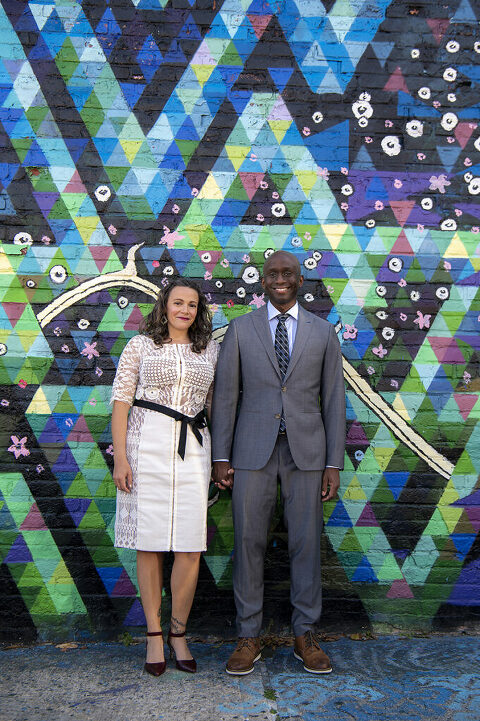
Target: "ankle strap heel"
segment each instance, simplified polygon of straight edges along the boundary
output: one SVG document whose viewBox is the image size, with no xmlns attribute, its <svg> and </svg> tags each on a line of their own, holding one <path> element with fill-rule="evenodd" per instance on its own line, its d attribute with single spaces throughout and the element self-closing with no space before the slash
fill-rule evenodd
<svg viewBox="0 0 480 721">
<path fill-rule="evenodd" d="M 144 666 L 144 670 L 151 675 L 156 677 L 160 676 L 165 672 L 166 666 L 166 661 L 160 662 L 145 662 Z M 161 631 L 149 632 L 147 630 L 146 637 L 153 637 L 163 636 L 163 632 Z M 146 644 L 148 647 L 148 638 L 146 640 Z"/>
<path fill-rule="evenodd" d="M 178 659 L 175 652 L 170 640 L 172 638 L 178 638 L 185 637 L 185 631 L 181 633 L 174 633 L 169 631 L 167 639 L 167 644 L 169 648 L 170 658 L 175 658 L 175 664 L 177 669 L 184 672 L 191 673 L 195 673 L 197 669 L 197 665 L 195 659 Z"/>
</svg>

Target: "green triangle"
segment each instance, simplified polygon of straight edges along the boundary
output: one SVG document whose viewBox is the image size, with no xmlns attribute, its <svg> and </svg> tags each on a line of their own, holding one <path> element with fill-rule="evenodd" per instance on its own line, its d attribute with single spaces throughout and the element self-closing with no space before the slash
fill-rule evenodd
<svg viewBox="0 0 480 721">
<path fill-rule="evenodd" d="M 383 476 L 382 476 L 370 500 L 371 504 L 376 503 L 383 504 L 383 508 L 386 504 L 395 504 L 395 499 L 389 487 L 387 482 Z"/>
<path fill-rule="evenodd" d="M 33 562 L 27 563 L 23 572 L 20 578 L 16 581 L 19 588 L 30 587 L 34 587 L 43 586 L 44 584 L 42 577 L 36 566 Z"/>
<path fill-rule="evenodd" d="M 186 167 L 196 150 L 198 146 L 200 141 L 196 140 L 186 140 L 176 139 L 175 142 L 182 156 L 182 157 Z"/>
<path fill-rule="evenodd" d="M 65 495 L 66 498 L 91 498 L 91 493 L 88 487 L 82 472 L 78 472 Z"/>
<path fill-rule="evenodd" d="M 90 529 L 105 529 L 105 524 L 104 520 L 97 507 L 94 501 L 92 501 L 84 516 L 79 524 L 78 528 L 83 530 Z"/>
<path fill-rule="evenodd" d="M 380 569 L 375 571 L 377 577 L 379 581 L 391 581 L 403 578 L 402 572 L 399 568 L 395 558 L 392 554 L 387 554 L 385 559 Z"/>
<path fill-rule="evenodd" d="M 361 252 L 361 248 L 359 243 L 354 233 L 350 226 L 349 226 L 343 235 L 337 248 L 335 252 L 338 253 L 357 253 Z M 364 257 L 363 253 L 359 259 Z M 365 265 L 369 265 L 366 262 Z"/>
<path fill-rule="evenodd" d="M 26 116 L 31 126 L 35 133 L 37 133 L 40 126 L 43 121 L 47 115 L 50 111 L 48 105 L 43 105 L 39 106 L 32 106 L 26 110 Z M 39 168 L 36 170 L 44 170 Z"/>
<path fill-rule="evenodd" d="M 33 140 L 32 138 L 9 138 L 16 152 L 21 163 L 23 163 L 28 152 L 32 144 Z"/>
<path fill-rule="evenodd" d="M 65 82 L 67 84 L 75 72 L 80 62 L 73 45 L 71 39 L 67 36 L 62 47 L 55 57 L 55 63 Z"/>
<path fill-rule="evenodd" d="M 147 141 L 145 140 L 140 147 L 132 163 L 132 167 L 149 168 L 158 168 L 158 163 L 153 156 L 149 145 Z"/>
<path fill-rule="evenodd" d="M 96 499 L 104 498 L 109 499 L 116 497 L 116 489 L 114 484 L 110 473 L 108 473 L 103 480 L 97 490 L 95 494 Z"/>
<path fill-rule="evenodd" d="M 343 552 L 358 552 L 363 554 L 363 550 L 353 528 L 350 528 L 346 533 L 342 542 L 340 546 L 337 550 Z"/>
<path fill-rule="evenodd" d="M 26 303 L 30 302 L 21 283 L 20 279 L 16 276 L 11 276 L 11 281 L 7 290 L 2 298 L 2 302 Z"/>
<path fill-rule="evenodd" d="M 53 193 L 58 194 L 58 189 L 52 179 L 51 174 L 48 168 L 41 167 L 36 169 L 39 171 L 39 175 L 34 175 L 31 173 L 29 173 L 29 177 L 36 192 Z"/>
<path fill-rule="evenodd" d="M 454 474 L 471 474 L 476 475 L 476 470 L 471 461 L 470 456 L 466 448 L 462 453 L 456 464 Z"/>
<path fill-rule="evenodd" d="M 123 167 L 113 166 L 115 167 L 104 166 L 104 169 L 115 191 L 118 191 L 130 169 L 130 167 Z"/>
<path fill-rule="evenodd" d="M 218 65 L 237 66 L 243 66 L 244 64 L 242 60 L 239 55 L 235 45 L 233 41 L 231 41 L 225 50 L 220 60 L 219 59 Z"/>
<path fill-rule="evenodd" d="M 70 219 L 71 215 L 61 195 L 55 203 L 49 213 L 48 218 L 54 220 L 63 220 Z"/>
<path fill-rule="evenodd" d="M 278 174 L 280 173 L 271 173 L 270 175 L 281 197 L 286 189 L 293 176 L 293 173 L 286 173 Z"/>
<path fill-rule="evenodd" d="M 55 406 L 52 412 L 59 413 L 71 413 L 76 414 L 76 408 L 70 396 L 67 388 L 66 387 L 61 396 Z"/>
<path fill-rule="evenodd" d="M 405 277 L 407 284 L 425 284 L 425 277 L 418 260 L 416 257 L 414 257 Z"/>
<path fill-rule="evenodd" d="M 42 587 L 39 592 L 34 603 L 29 606 L 29 611 L 32 616 L 46 616 L 52 614 L 57 615 L 57 611 L 50 595 L 45 587 Z"/>
<path fill-rule="evenodd" d="M 402 395 L 405 393 L 420 394 L 424 394 L 426 390 L 423 384 L 421 377 L 416 368 L 412 365 L 406 378 L 403 382 L 401 387 Z"/>
<path fill-rule="evenodd" d="M 93 90 L 80 113 L 83 121 L 91 137 L 95 137 L 98 131 L 104 122 L 105 116 L 101 104 L 94 91 Z"/>
<path fill-rule="evenodd" d="M 234 179 L 228 191 L 225 196 L 226 199 L 240 200 L 249 202 L 249 198 L 246 192 L 240 177 L 238 174 Z"/>
</svg>

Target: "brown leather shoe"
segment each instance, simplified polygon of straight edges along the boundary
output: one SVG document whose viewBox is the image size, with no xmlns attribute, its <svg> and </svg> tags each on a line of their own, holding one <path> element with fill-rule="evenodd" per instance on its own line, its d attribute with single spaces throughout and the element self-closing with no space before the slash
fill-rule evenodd
<svg viewBox="0 0 480 721">
<path fill-rule="evenodd" d="M 331 673 L 332 667 L 328 656 L 324 653 L 320 647 L 318 637 L 311 631 L 307 631 L 306 633 L 295 638 L 294 651 L 294 656 L 303 662 L 305 670 L 310 673 L 319 674 Z"/>
<path fill-rule="evenodd" d="M 246 675 L 250 673 L 254 670 L 254 663 L 261 658 L 259 638 L 254 637 L 246 638 L 239 638 L 236 648 L 229 658 L 226 667 L 226 673 L 233 675 Z"/>
</svg>

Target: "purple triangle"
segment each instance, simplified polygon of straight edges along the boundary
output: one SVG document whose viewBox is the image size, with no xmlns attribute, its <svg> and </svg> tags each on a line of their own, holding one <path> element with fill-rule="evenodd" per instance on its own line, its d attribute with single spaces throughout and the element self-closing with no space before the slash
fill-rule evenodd
<svg viewBox="0 0 480 721">
<path fill-rule="evenodd" d="M 5 559 L 5 563 L 25 563 L 33 561 L 32 556 L 22 534 L 19 534 L 14 542 L 11 547 L 10 550 Z"/>
<path fill-rule="evenodd" d="M 464 507 L 465 506 L 476 506 L 476 505 L 480 506 L 480 489 L 477 489 L 467 496 L 462 498 L 451 504 L 451 505 Z"/>
<path fill-rule="evenodd" d="M 111 594 L 112 597 L 137 597 L 137 590 L 131 581 L 127 573 L 124 568 Z"/>
<path fill-rule="evenodd" d="M 374 514 L 369 502 L 367 502 L 355 526 L 366 526 L 364 527 L 380 526 Z"/>
<path fill-rule="evenodd" d="M 346 441 L 348 445 L 369 445 L 369 441 L 362 426 L 358 421 L 354 421 L 350 427 L 348 432 Z"/>
<path fill-rule="evenodd" d="M 65 498 L 65 504 L 76 526 L 78 527 L 84 516 L 91 502 L 91 499 L 85 498 Z"/>
<path fill-rule="evenodd" d="M 136 598 L 131 607 L 129 612 L 126 617 L 123 624 L 125 626 L 141 626 L 146 625 L 146 621 L 142 606 L 139 600 Z"/>
</svg>

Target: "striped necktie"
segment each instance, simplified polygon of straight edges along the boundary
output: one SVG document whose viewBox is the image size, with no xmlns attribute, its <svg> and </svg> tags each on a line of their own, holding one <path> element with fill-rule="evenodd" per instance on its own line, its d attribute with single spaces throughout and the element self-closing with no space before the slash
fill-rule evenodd
<svg viewBox="0 0 480 721">
<path fill-rule="evenodd" d="M 277 316 L 278 321 L 275 333 L 275 351 L 279 367 L 283 380 L 286 374 L 290 358 L 288 336 L 287 329 L 285 323 L 288 317 L 288 314 L 281 314 Z M 284 432 L 286 427 L 283 408 L 279 430 L 280 434 Z"/>
</svg>

